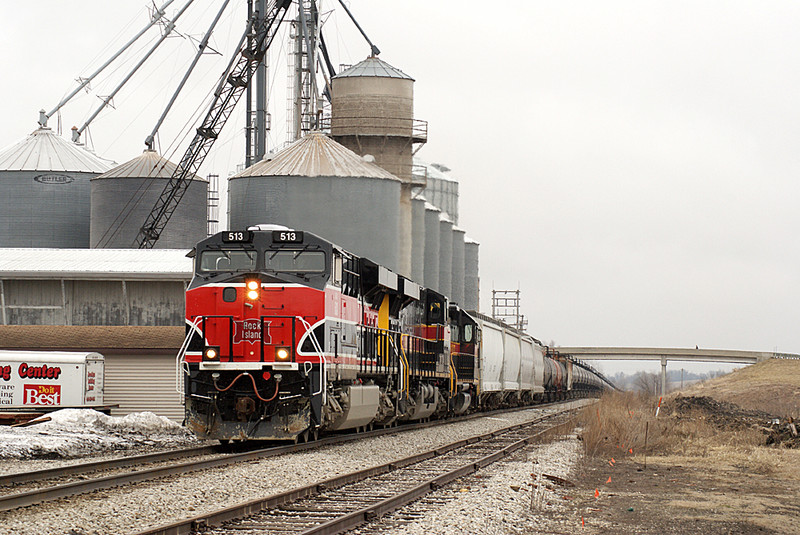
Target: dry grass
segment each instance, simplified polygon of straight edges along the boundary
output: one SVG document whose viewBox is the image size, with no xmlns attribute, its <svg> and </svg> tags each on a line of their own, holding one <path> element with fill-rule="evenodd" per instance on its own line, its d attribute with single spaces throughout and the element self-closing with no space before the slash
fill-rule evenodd
<svg viewBox="0 0 800 535">
<path fill-rule="evenodd" d="M 771 359 L 764 362 L 742 368 L 723 376 L 691 386 L 674 395 L 695 396 L 708 396 L 718 400 L 734 403 L 746 409 L 763 411 L 776 416 L 785 418 L 790 416 L 800 420 L 800 360 L 780 359 Z"/>
<path fill-rule="evenodd" d="M 710 422 L 699 412 L 677 419 L 662 414 L 656 419 L 657 398 L 627 392 L 606 394 L 597 404 L 584 408 L 578 420 L 583 429 L 582 437 L 586 453 L 590 456 L 634 455 L 643 454 L 706 456 L 717 447 L 750 448 L 763 444 L 765 440 L 763 433 L 747 428 L 722 430 Z"/>
</svg>

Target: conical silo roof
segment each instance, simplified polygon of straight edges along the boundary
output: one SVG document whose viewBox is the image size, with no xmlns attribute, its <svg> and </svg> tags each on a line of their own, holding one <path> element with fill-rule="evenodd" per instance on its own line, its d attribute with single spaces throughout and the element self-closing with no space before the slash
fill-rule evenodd
<svg viewBox="0 0 800 535">
<path fill-rule="evenodd" d="M 320 132 L 312 132 L 279 152 L 269 159 L 262 160 L 231 178 L 278 176 L 329 177 L 358 177 L 394 180 L 399 181 L 400 179 L 376 165 L 372 163 Z"/>
<path fill-rule="evenodd" d="M 374 56 L 372 56 L 357 64 L 354 65 L 334 76 L 334 78 L 357 77 L 372 77 L 395 78 L 414 80 L 413 78 L 382 60 Z"/>
<path fill-rule="evenodd" d="M 108 162 L 99 158 L 85 149 L 61 137 L 48 128 L 38 128 L 24 139 L 0 152 L 0 171 L 49 171 L 91 173 L 104 173 L 111 168 Z"/>
<path fill-rule="evenodd" d="M 178 166 L 152 150 L 145 150 L 141 155 L 106 172 L 94 179 L 121 178 L 158 178 L 169 179 Z M 192 174 L 190 180 L 197 180 L 207 182 L 205 178 Z"/>
</svg>

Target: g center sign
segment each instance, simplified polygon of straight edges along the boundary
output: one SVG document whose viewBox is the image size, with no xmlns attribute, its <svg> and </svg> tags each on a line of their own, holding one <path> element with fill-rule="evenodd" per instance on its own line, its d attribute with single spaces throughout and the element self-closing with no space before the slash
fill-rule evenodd
<svg viewBox="0 0 800 535">
<path fill-rule="evenodd" d="M 8 409 L 83 407 L 94 407 L 103 405 L 104 365 L 104 357 L 97 353 L 45 352 L 21 351 L 0 351 L 0 411 Z"/>
</svg>

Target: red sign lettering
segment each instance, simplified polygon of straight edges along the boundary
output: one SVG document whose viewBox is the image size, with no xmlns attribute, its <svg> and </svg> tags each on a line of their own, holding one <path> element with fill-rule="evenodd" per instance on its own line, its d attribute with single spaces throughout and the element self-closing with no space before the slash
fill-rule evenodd
<svg viewBox="0 0 800 535">
<path fill-rule="evenodd" d="M 5 381 L 6 381 L 10 380 L 11 376 L 11 365 L 8 365 L 0 367 L 0 377 Z"/>
<path fill-rule="evenodd" d="M 39 379 L 58 379 L 61 373 L 61 367 L 50 367 L 45 364 L 41 366 L 30 366 L 26 363 L 21 363 L 18 371 L 20 378 Z"/>
<path fill-rule="evenodd" d="M 26 405 L 59 405 L 61 402 L 61 385 L 29 385 L 27 384 L 23 386 L 23 403 Z"/>
</svg>

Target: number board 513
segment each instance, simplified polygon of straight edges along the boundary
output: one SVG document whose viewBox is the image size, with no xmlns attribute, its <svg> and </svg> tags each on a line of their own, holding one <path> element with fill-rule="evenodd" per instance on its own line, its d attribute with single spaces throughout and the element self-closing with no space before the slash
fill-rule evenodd
<svg viewBox="0 0 800 535">
<path fill-rule="evenodd" d="M 275 243 L 303 243 L 304 239 L 303 231 L 284 231 L 272 231 L 272 241 Z"/>
<path fill-rule="evenodd" d="M 248 243 L 252 241 L 252 231 L 227 231 L 222 234 L 222 241 L 226 243 L 236 243 L 243 242 Z"/>
</svg>

